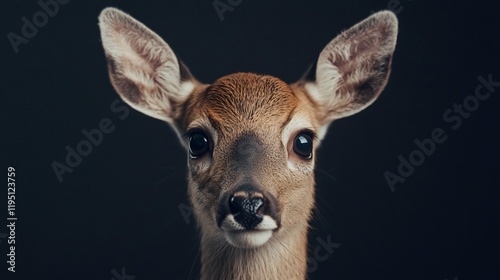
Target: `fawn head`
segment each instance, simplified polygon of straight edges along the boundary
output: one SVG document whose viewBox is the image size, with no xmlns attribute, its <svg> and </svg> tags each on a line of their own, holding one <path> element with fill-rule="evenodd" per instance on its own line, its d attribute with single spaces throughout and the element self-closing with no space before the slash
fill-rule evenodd
<svg viewBox="0 0 500 280">
<path fill-rule="evenodd" d="M 188 173 L 188 192 L 204 241 L 242 248 L 253 248 L 261 246 L 273 239 L 306 232 L 314 203 L 314 167 L 316 150 L 331 121 L 357 113 L 373 103 L 383 89 L 388 79 L 397 33 L 397 19 L 391 12 L 379 12 L 343 32 L 329 43 L 320 54 L 311 79 L 306 77 L 290 85 L 275 77 L 248 73 L 238 73 L 225 76 L 210 84 L 199 83 L 179 60 L 166 42 L 145 26 L 125 13 L 113 8 L 106 8 L 99 17 L 102 40 L 105 51 L 112 84 L 124 101 L 137 110 L 147 115 L 167 122 L 174 127 L 187 151 Z"/>
</svg>

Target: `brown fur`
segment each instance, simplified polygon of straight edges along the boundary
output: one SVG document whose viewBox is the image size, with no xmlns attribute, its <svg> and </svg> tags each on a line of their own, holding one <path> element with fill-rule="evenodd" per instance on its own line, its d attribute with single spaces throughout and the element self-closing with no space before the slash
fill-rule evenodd
<svg viewBox="0 0 500 280">
<path fill-rule="evenodd" d="M 238 73 L 221 78 L 205 90 L 193 95 L 188 101 L 190 110 L 186 110 L 185 123 L 189 123 L 200 116 L 208 118 L 217 130 L 219 138 L 210 170 L 204 173 L 190 172 L 189 177 L 190 184 L 189 192 L 202 233 L 202 275 L 208 279 L 301 279 L 305 277 L 306 270 L 308 221 L 314 204 L 313 174 L 303 177 L 288 171 L 284 164 L 286 152 L 277 140 L 280 136 L 282 127 L 289 121 L 291 113 L 312 105 L 299 104 L 300 99 L 288 85 L 277 78 L 247 73 Z M 238 137 L 247 132 L 252 132 L 258 136 L 263 145 L 256 148 L 265 150 L 252 173 L 247 172 L 244 176 L 256 178 L 278 199 L 282 208 L 281 216 L 283 221 L 280 228 L 267 245 L 252 249 L 242 249 L 233 247 L 227 243 L 215 224 L 216 203 L 196 203 L 201 198 L 215 202 L 221 193 L 234 187 L 241 179 L 242 174 L 231 168 L 232 163 L 225 148 L 229 147 Z"/>
</svg>

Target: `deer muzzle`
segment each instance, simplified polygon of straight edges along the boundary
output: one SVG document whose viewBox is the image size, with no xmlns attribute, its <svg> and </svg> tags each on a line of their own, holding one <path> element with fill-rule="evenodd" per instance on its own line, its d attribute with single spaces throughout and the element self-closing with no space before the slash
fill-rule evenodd
<svg viewBox="0 0 500 280">
<path fill-rule="evenodd" d="M 219 203 L 217 214 L 217 225 L 223 232 L 228 242 L 235 247 L 244 248 L 254 248 L 263 245 L 271 238 L 274 231 L 278 230 L 280 223 L 280 216 L 279 205 L 275 197 L 271 194 L 264 191 L 254 184 L 246 183 L 240 185 L 232 191 L 227 192 L 221 196 Z"/>
</svg>

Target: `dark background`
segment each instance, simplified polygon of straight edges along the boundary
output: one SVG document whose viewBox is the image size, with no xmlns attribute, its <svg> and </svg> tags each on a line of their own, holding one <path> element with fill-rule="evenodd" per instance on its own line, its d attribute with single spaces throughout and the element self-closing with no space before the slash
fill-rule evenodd
<svg viewBox="0 0 500 280">
<path fill-rule="evenodd" d="M 272 74 L 290 83 L 297 80 L 328 42 L 341 31 L 379 10 L 390 8 L 397 12 L 400 30 L 389 84 L 377 102 L 361 113 L 333 124 L 319 151 L 317 166 L 317 208 L 310 235 L 311 252 L 319 245 L 317 237 L 341 244 L 326 260 L 311 263 L 309 279 L 500 279 L 498 248 L 500 185 L 498 173 L 500 87 L 454 130 L 443 119 L 443 113 L 475 93 L 479 75 L 500 82 L 499 55 L 499 8 L 493 6 L 494 1 L 421 1 L 399 0 L 367 1 L 244 1 L 220 20 L 211 1 L 102 1 L 98 4 L 74 0 L 59 6 L 59 12 L 15 53 L 7 37 L 9 31 L 21 35 L 23 15 L 29 19 L 42 8 L 34 1 L 7 1 L 1 7 L 1 33 L 2 166 L 5 178 L 8 165 L 16 168 L 16 216 L 16 273 L 7 273 L 5 235 L 0 235 L 0 279 L 118 279 L 111 271 L 121 274 L 122 268 L 136 279 L 198 279 L 199 273 L 198 238 L 193 216 L 183 216 L 179 208 L 186 210 L 186 156 L 174 132 L 166 124 L 131 110 L 126 117 L 111 110 L 111 103 L 118 97 L 109 81 L 96 18 L 104 7 L 113 6 L 128 12 L 163 37 L 199 80 L 208 83 L 221 76 L 238 71 Z M 397 183 L 392 193 L 383 175 L 386 171 L 397 173 L 399 154 L 406 158 L 416 147 L 413 140 L 429 138 L 434 128 L 443 128 L 448 138 L 402 183 Z M 66 146 L 74 148 L 85 138 L 81 131 L 97 128 L 102 118 L 109 118 L 115 127 L 88 156 L 59 182 L 51 166 L 54 161 L 65 164 Z M 0 233 L 6 233 L 6 187 L 0 193 Z"/>
</svg>

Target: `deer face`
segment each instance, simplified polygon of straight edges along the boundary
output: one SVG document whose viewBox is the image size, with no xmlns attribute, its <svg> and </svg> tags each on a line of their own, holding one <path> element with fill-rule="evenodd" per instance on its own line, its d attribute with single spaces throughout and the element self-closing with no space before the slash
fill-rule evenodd
<svg viewBox="0 0 500 280">
<path fill-rule="evenodd" d="M 296 93 L 284 82 L 274 77 L 243 73 L 222 77 L 189 100 L 185 124 L 186 146 L 188 147 L 189 191 L 200 225 L 215 234 L 222 235 L 232 246 L 250 248 L 262 245 L 273 235 L 279 236 L 282 231 L 292 230 L 300 223 L 307 224 L 313 203 L 314 192 L 313 187 L 314 151 L 318 123 L 310 109 L 312 105 Z"/>
<path fill-rule="evenodd" d="M 319 56 L 314 79 L 303 78 L 295 84 L 289 85 L 275 77 L 245 73 L 232 74 L 221 78 L 210 85 L 200 84 L 179 61 L 168 45 L 157 35 L 137 21 L 119 10 L 108 8 L 101 13 L 100 24 L 103 45 L 106 52 L 111 80 L 116 90 L 130 106 L 148 115 L 169 122 L 176 130 L 188 153 L 188 192 L 205 242 L 241 248 L 256 248 L 274 240 L 283 239 L 298 232 L 305 236 L 314 201 L 314 168 L 315 150 L 332 121 L 358 112 L 370 105 L 378 96 L 387 82 L 397 34 L 397 20 L 391 12 L 377 13 L 339 35 L 326 46 Z"/>
</svg>

